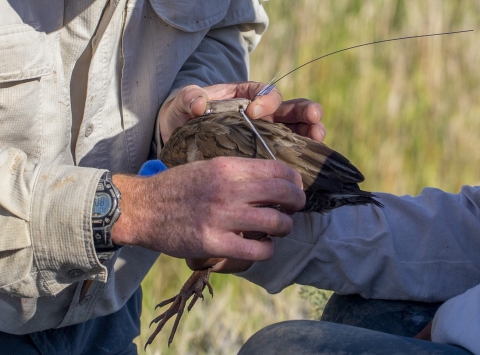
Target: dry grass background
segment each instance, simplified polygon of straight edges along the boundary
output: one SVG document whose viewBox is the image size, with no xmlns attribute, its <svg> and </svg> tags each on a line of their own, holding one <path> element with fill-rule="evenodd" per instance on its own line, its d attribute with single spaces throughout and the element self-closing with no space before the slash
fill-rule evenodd
<svg viewBox="0 0 480 355">
<path fill-rule="evenodd" d="M 327 128 L 327 144 L 347 156 L 366 175 L 365 189 L 402 194 L 416 194 L 425 186 L 433 186 L 456 193 L 463 184 L 478 184 L 480 180 L 480 21 L 480 2 L 476 0 L 431 0 L 427 1 L 407 0 L 294 0 L 271 0 L 263 3 L 271 19 L 270 27 L 259 46 L 252 55 L 250 79 L 267 82 L 282 68 L 285 72 L 318 56 L 343 48 L 380 39 L 467 29 L 475 29 L 474 33 L 393 42 L 356 49 L 327 58 L 301 69 L 277 83 L 285 99 L 304 97 L 320 102 L 324 108 L 324 122 Z M 145 354 L 234 354 L 249 336 L 266 325 L 283 320 L 317 317 L 322 305 L 323 295 L 306 288 L 300 296 L 301 286 L 293 286 L 277 295 L 269 295 L 262 289 L 234 276 L 212 275 L 215 296 L 197 304 L 190 314 L 185 314 L 170 350 L 166 345 L 171 323 L 162 332 Z M 149 334 L 148 323 L 158 312 L 153 311 L 154 304 L 175 294 L 190 274 L 183 262 L 162 256 L 143 283 L 144 293 L 144 313 L 142 317 L 142 334 L 137 340 L 141 349 Z"/>
</svg>

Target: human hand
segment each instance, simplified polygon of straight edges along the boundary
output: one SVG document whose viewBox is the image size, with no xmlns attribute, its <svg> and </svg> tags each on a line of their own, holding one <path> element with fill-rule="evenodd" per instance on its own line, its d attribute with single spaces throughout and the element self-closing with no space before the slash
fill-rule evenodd
<svg viewBox="0 0 480 355">
<path fill-rule="evenodd" d="M 236 98 L 243 98 L 252 99 L 266 85 L 258 82 L 242 82 L 214 85 L 202 88 L 195 85 L 186 86 L 178 92 L 174 99 L 164 104 L 159 112 L 157 120 L 160 126 L 160 130 L 163 142 L 167 142 L 174 130 L 184 125 L 188 119 L 203 115 L 208 101 Z M 322 142 L 325 136 L 325 127 L 320 121 L 323 115 L 322 107 L 318 103 L 305 99 L 296 99 L 282 102 L 281 94 L 275 88 L 270 94 L 256 98 L 248 107 L 246 113 L 251 119 L 262 118 L 272 122 L 279 122 L 285 124 L 296 133 L 309 137 L 317 141 Z"/>
<path fill-rule="evenodd" d="M 263 118 L 273 122 L 283 123 L 294 132 L 298 134 L 312 139 L 319 142 L 323 142 L 326 134 L 326 130 L 321 120 L 323 116 L 323 111 L 322 107 L 319 103 L 302 98 L 292 99 L 294 100 L 283 101 L 274 114 L 275 115 Z"/>
<path fill-rule="evenodd" d="M 255 206 L 279 205 L 288 210 L 296 211 L 302 208 L 305 203 L 301 177 L 297 172 L 283 164 L 272 160 L 261 160 L 219 157 L 212 160 L 195 162 L 170 169 L 162 173 L 149 178 L 142 178 L 115 174 L 112 180 L 122 193 L 121 207 L 122 213 L 112 230 L 112 241 L 120 245 L 135 245 L 158 251 L 178 258 L 230 258 L 238 260 L 255 261 L 265 260 L 273 256 L 273 246 L 270 240 L 264 239 L 259 241 L 242 238 L 241 231 L 258 231 L 269 235 L 284 236 L 291 231 L 293 223 L 291 218 L 275 209 L 266 207 L 260 208 Z"/>
<path fill-rule="evenodd" d="M 186 259 L 186 262 L 190 269 L 194 270 L 201 270 L 207 268 L 211 268 L 211 272 L 227 274 L 237 273 L 245 271 L 253 264 L 253 261 L 248 261 L 230 258 L 211 258 L 207 259 Z M 243 232 L 239 234 L 240 237 L 248 239 L 259 240 L 268 239 L 267 234 L 259 232 Z"/>
</svg>

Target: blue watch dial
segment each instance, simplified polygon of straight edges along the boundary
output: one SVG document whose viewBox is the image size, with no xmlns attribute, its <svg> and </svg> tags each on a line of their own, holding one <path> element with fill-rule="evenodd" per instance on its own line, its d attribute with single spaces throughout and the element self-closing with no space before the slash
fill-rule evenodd
<svg viewBox="0 0 480 355">
<path fill-rule="evenodd" d="M 95 195 L 92 211 L 93 218 L 94 217 L 98 217 L 98 218 L 102 217 L 106 215 L 110 212 L 112 205 L 112 199 L 110 195 L 106 193 L 102 192 L 100 192 Z"/>
</svg>

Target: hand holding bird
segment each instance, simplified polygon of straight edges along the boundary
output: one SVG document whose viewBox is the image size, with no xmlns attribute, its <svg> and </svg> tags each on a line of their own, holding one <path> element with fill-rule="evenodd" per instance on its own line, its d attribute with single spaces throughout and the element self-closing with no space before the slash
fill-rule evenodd
<svg viewBox="0 0 480 355">
<path fill-rule="evenodd" d="M 346 158 L 321 143 L 294 133 L 282 124 L 276 124 L 261 120 L 252 120 L 253 124 L 277 159 L 299 172 L 302 179 L 307 202 L 301 211 L 322 213 L 346 205 L 363 205 L 372 203 L 381 206 L 371 193 L 360 190 L 357 184 L 364 180 L 363 176 Z M 162 150 L 159 158 L 169 167 L 225 156 L 231 156 L 247 158 L 269 159 L 270 155 L 266 148 L 259 144 L 258 139 L 239 112 L 228 112 L 208 115 L 188 120 L 184 126 L 175 130 L 167 143 Z M 146 344 L 150 344 L 169 319 L 177 314 L 169 341 L 171 343 L 188 298 L 193 297 L 188 309 L 189 311 L 199 298 L 203 298 L 202 291 L 207 286 L 213 295 L 212 289 L 208 281 L 211 267 L 223 259 L 218 258 L 189 262 L 197 269 L 184 286 L 178 295 L 157 305 L 161 307 L 171 303 L 171 307 L 164 313 L 154 319 L 151 323 L 159 323 Z M 277 207 L 260 205 L 257 207 Z"/>
<path fill-rule="evenodd" d="M 240 83 L 219 84 L 200 88 L 195 85 L 186 86 L 177 93 L 175 98 L 165 103 L 159 111 L 158 117 L 160 137 L 163 142 L 167 142 L 175 129 L 181 127 L 191 118 L 202 116 L 206 110 L 207 102 L 217 100 L 222 100 L 236 98 L 245 98 L 251 100 L 266 85 L 258 82 L 244 82 Z M 325 128 L 321 121 L 323 114 L 322 106 L 315 102 L 301 98 L 286 101 L 282 101 L 282 97 L 278 90 L 274 89 L 271 93 L 257 98 L 248 105 L 246 112 L 247 116 L 253 119 L 261 118 L 270 122 L 283 123 L 294 132 L 322 143 L 325 136 Z"/>
</svg>

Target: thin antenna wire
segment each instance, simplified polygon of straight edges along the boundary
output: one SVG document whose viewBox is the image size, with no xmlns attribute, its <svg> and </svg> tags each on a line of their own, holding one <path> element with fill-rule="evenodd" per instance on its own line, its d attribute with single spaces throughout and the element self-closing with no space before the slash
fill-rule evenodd
<svg viewBox="0 0 480 355">
<path fill-rule="evenodd" d="M 279 75 L 283 69 L 280 69 L 279 71 L 266 86 L 262 87 L 264 88 L 258 92 L 254 99 L 259 96 L 268 95 L 275 86 L 273 83 L 275 80 Z"/>
<path fill-rule="evenodd" d="M 275 156 L 269 148 L 268 146 L 262 137 L 256 129 L 255 127 L 245 113 L 243 109 L 240 109 L 239 111 L 257 137 L 258 137 L 264 147 L 268 152 L 274 161 L 276 158 Z"/>
<path fill-rule="evenodd" d="M 325 55 L 321 56 L 301 65 L 282 76 L 267 86 L 275 85 L 276 83 L 285 77 L 297 70 L 309 64 L 318 60 L 337 53 L 356 48 L 369 45 L 386 42 L 393 41 L 408 39 L 418 38 L 423 37 L 436 36 L 454 34 L 469 32 L 473 32 L 475 30 L 464 30 L 460 31 L 448 32 L 431 34 L 412 36 L 402 37 L 384 40 L 382 40 L 361 44 L 335 51 Z"/>
</svg>

